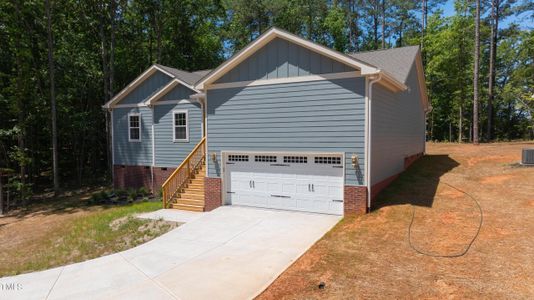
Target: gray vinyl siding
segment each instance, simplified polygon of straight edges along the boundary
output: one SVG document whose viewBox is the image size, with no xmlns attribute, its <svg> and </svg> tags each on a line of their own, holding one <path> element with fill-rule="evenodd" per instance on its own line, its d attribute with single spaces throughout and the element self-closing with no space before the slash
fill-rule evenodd
<svg viewBox="0 0 534 300">
<path fill-rule="evenodd" d="M 216 83 L 225 83 L 230 82 L 293 77 L 320 74 L 355 71 L 355 69 L 305 48 L 280 38 L 276 38 L 270 42 L 219 79 Z"/>
<path fill-rule="evenodd" d="M 117 108 L 113 109 L 113 127 L 114 159 L 114 164 L 119 165 L 141 165 L 148 166 L 152 165 L 152 147 L 151 136 L 152 114 L 150 109 L 145 107 L 137 107 L 135 108 Z M 141 142 L 129 142 L 128 121 L 128 113 L 140 113 L 141 117 Z"/>
<path fill-rule="evenodd" d="M 346 154 L 346 185 L 364 185 L 364 158 L 365 78 L 343 79 L 232 88 L 207 90 L 208 154 L 216 153 L 218 157 L 216 163 L 208 159 L 208 175 L 215 177 L 220 177 L 221 151 L 277 151 L 300 152 L 341 152 Z M 355 153 L 360 157 L 359 168 L 352 168 L 351 157 Z"/>
<path fill-rule="evenodd" d="M 132 91 L 125 96 L 118 104 L 137 104 L 145 101 L 151 96 L 166 85 L 171 81 L 171 77 L 157 70 L 156 72 L 146 79 L 138 86 Z"/>
<path fill-rule="evenodd" d="M 393 93 L 377 83 L 373 86 L 372 97 L 372 144 L 371 183 L 376 184 L 404 170 L 404 157 L 423 152 L 424 152 L 425 134 L 425 115 L 422 106 L 418 80 L 415 63 L 414 62 L 408 76 L 406 84 L 409 88 L 408 90 L 400 93 Z"/>
<path fill-rule="evenodd" d="M 177 104 L 154 105 L 154 109 L 155 153 L 155 165 L 159 167 L 177 167 L 199 142 L 202 136 L 202 111 L 199 103 L 184 102 Z M 188 110 L 189 138 L 189 142 L 173 142 L 173 110 L 184 110 Z"/>
<path fill-rule="evenodd" d="M 189 99 L 189 96 L 195 93 L 194 91 L 180 84 L 176 86 L 170 91 L 159 99 L 158 101 L 179 100 L 185 99 Z"/>
</svg>

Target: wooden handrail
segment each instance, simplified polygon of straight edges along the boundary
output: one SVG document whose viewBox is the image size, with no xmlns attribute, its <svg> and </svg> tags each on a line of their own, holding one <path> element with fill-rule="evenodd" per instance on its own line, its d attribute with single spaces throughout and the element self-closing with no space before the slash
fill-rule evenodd
<svg viewBox="0 0 534 300">
<path fill-rule="evenodd" d="M 167 207 L 172 199 L 176 194 L 178 192 L 183 189 L 185 184 L 187 184 L 191 177 L 202 165 L 205 159 L 206 154 L 204 144 L 205 146 L 205 136 L 194 148 L 190 153 L 175 170 L 162 185 L 162 196 L 163 208 L 167 208 Z"/>
</svg>

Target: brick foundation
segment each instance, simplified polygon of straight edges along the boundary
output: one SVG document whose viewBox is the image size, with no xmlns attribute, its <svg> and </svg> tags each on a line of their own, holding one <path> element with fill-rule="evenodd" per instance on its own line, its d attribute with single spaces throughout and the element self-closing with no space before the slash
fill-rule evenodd
<svg viewBox="0 0 534 300">
<path fill-rule="evenodd" d="M 221 178 L 209 177 L 205 177 L 205 185 L 204 190 L 205 198 L 204 196 L 205 204 L 205 211 L 210 211 L 222 205 L 222 182 Z"/>
<path fill-rule="evenodd" d="M 344 215 L 358 215 L 365 214 L 367 210 L 367 188 L 364 186 L 348 186 L 348 185 L 344 187 Z"/>
<path fill-rule="evenodd" d="M 118 188 L 123 189 L 144 187 L 156 194 L 158 194 L 162 185 L 175 169 L 176 168 L 165 168 L 157 167 L 153 168 L 154 184 L 154 190 L 152 190 L 152 168 L 149 166 L 136 166 L 118 165 L 114 165 L 114 182 L 113 184 L 114 188 Z"/>
<path fill-rule="evenodd" d="M 154 190 L 153 192 L 157 195 L 160 191 L 161 187 L 163 184 L 172 173 L 173 171 L 174 173 L 175 168 L 168 168 L 154 167 Z"/>
<path fill-rule="evenodd" d="M 114 165 L 114 188 L 118 188 L 122 189 L 127 188 L 136 188 L 144 187 L 150 190 L 151 188 L 151 170 L 150 166 L 134 166 Z"/>
</svg>

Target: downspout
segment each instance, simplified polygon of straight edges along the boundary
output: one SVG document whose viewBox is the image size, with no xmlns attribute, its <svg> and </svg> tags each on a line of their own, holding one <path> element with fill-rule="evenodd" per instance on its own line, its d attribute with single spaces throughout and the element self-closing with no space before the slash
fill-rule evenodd
<svg viewBox="0 0 534 300">
<path fill-rule="evenodd" d="M 369 213 L 371 206 L 371 200 L 372 194 L 371 187 L 372 189 L 371 178 L 371 173 L 372 151 L 372 137 L 371 133 L 372 133 L 371 127 L 372 123 L 372 88 L 374 84 L 382 79 L 382 74 L 378 72 L 378 76 L 375 78 L 371 77 L 371 81 L 369 82 L 368 93 L 368 106 L 367 135 L 368 139 L 367 140 L 367 149 L 366 166 L 367 164 L 366 172 L 367 170 L 366 178 L 367 192 L 368 190 L 367 197 L 367 210 Z"/>
<path fill-rule="evenodd" d="M 115 176 L 115 171 L 114 143 L 114 123 L 113 112 L 112 108 L 108 108 L 108 112 L 110 115 L 110 129 L 111 151 L 111 160 L 112 167 L 111 169 L 112 185 L 114 187 L 115 180 L 114 182 Z"/>
<path fill-rule="evenodd" d="M 207 97 L 205 93 L 200 92 L 192 95 L 191 94 L 190 99 L 194 100 L 201 104 L 202 116 L 202 137 L 207 137 Z M 205 160 L 206 165 L 206 169 L 205 174 L 207 178 L 208 175 L 208 170 L 209 156 L 207 151 L 208 149 L 208 143 L 207 138 L 205 144 L 206 162 Z"/>
</svg>

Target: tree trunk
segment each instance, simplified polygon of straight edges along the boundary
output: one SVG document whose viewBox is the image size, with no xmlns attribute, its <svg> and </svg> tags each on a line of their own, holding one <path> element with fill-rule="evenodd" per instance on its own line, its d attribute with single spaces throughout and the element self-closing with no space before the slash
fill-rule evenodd
<svg viewBox="0 0 534 300">
<path fill-rule="evenodd" d="M 115 50 L 116 36 L 115 38 L 116 32 L 116 17 L 117 5 L 116 0 L 112 0 L 110 6 L 111 28 L 110 39 L 109 64 L 109 72 L 108 77 L 109 75 L 108 95 L 108 99 L 112 99 L 114 92 L 114 66 Z"/>
<path fill-rule="evenodd" d="M 349 14 L 349 29 L 350 27 L 349 36 L 349 40 L 353 50 L 357 52 L 358 50 L 359 52 L 358 39 L 358 17 L 357 5 L 355 4 L 355 0 L 349 0 L 349 8 L 348 6 Z"/>
<path fill-rule="evenodd" d="M 385 30 L 386 26 L 385 7 L 385 0 L 382 0 L 381 7 L 381 31 L 382 35 L 381 40 L 381 48 L 384 49 L 386 48 L 385 41 L 385 37 L 386 35 Z"/>
<path fill-rule="evenodd" d="M 494 89 L 496 74 L 496 58 L 498 35 L 499 9 L 500 4 L 500 0 L 491 0 L 491 18 L 492 22 L 491 27 L 490 55 L 489 60 L 488 97 L 488 111 L 487 138 L 490 142 L 493 138 L 493 109 L 494 93 Z"/>
<path fill-rule="evenodd" d="M 476 0 L 475 31 L 475 51 L 474 56 L 473 89 L 473 144 L 479 144 L 479 118 L 478 114 L 479 108 L 479 69 L 480 35 L 480 0 Z"/>
<path fill-rule="evenodd" d="M 53 37 L 52 33 L 51 20 L 51 9 L 50 0 L 45 0 L 45 6 L 47 21 L 47 33 L 48 55 L 48 61 L 50 84 L 50 98 L 51 114 L 52 146 L 53 177 L 54 191 L 56 195 L 59 191 L 59 181 L 58 158 L 58 146 L 57 142 L 58 138 L 57 129 L 56 104 L 55 91 L 54 67 L 53 46 Z"/>
<path fill-rule="evenodd" d="M 374 44 L 374 48 L 375 50 L 378 49 L 378 18 L 376 14 L 373 16 L 373 20 L 374 24 L 373 26 Z"/>
<path fill-rule="evenodd" d="M 463 131 L 463 101 L 461 101 L 459 109 L 459 113 L 458 130 L 458 143 L 462 143 L 463 141 Z"/>
<path fill-rule="evenodd" d="M 101 55 L 102 63 L 103 77 L 104 93 L 105 103 L 110 99 L 109 90 L 109 69 L 108 54 L 107 41 L 105 33 L 105 27 L 106 23 L 105 18 L 105 3 L 99 3 L 100 7 L 98 7 L 100 11 L 99 33 L 101 41 Z"/>
<path fill-rule="evenodd" d="M 3 188 L 2 175 L 0 172 L 0 215 L 3 215 L 4 213 L 4 201 L 3 194 L 4 196 Z"/>
<path fill-rule="evenodd" d="M 308 1 L 308 29 L 307 36 L 308 40 L 312 40 L 313 24 L 313 15 L 312 2 L 310 1 Z"/>
<path fill-rule="evenodd" d="M 428 11 L 427 4 L 427 0 L 423 0 L 422 3 L 422 12 L 421 25 L 422 23 L 421 30 L 421 51 L 422 55 L 423 65 L 426 65 L 425 52 L 423 51 L 424 47 L 424 41 L 426 32 L 427 22 L 427 15 Z"/>
</svg>

